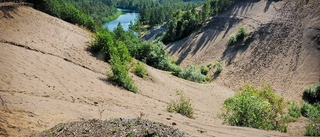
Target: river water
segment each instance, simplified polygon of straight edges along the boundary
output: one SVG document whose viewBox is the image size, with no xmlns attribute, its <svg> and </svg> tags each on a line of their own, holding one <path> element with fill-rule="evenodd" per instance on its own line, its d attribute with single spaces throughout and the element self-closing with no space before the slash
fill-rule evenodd
<svg viewBox="0 0 320 137">
<path fill-rule="evenodd" d="M 116 28 L 117 28 L 118 23 L 120 22 L 124 30 L 126 31 L 130 30 L 129 29 L 130 20 L 133 23 L 135 23 L 137 18 L 139 14 L 133 11 L 125 9 L 121 9 L 119 8 L 117 9 L 121 11 L 125 13 L 121 15 L 116 19 L 109 22 L 104 23 L 103 25 L 104 29 L 106 27 L 108 27 L 109 30 L 112 31 Z"/>
</svg>

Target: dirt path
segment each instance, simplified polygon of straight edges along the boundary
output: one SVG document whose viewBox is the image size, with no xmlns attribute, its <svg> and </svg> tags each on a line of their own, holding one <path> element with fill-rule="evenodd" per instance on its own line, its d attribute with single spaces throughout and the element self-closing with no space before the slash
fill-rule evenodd
<svg viewBox="0 0 320 137">
<path fill-rule="evenodd" d="M 0 95 L 1 99 L 0 116 L 0 136 L 25 136 L 48 129 L 59 123 L 85 120 L 94 118 L 104 120 L 115 118 L 135 118 L 140 117 L 168 125 L 195 136 L 287 136 L 287 134 L 246 128 L 225 126 L 221 124 L 221 120 L 217 118 L 217 114 L 220 114 L 223 101 L 234 93 L 232 90 L 214 83 L 210 84 L 197 84 L 177 78 L 165 72 L 148 67 L 151 78 L 147 79 L 142 79 L 132 76 L 142 93 L 134 94 L 113 85 L 106 80 L 105 73 L 109 66 L 108 64 L 93 57 L 86 49 L 91 38 L 88 33 L 73 25 L 47 15 L 28 7 L 22 6 L 18 6 L 7 12 L 0 11 Z M 195 109 L 195 119 L 190 119 L 180 115 L 166 112 L 166 104 L 172 99 L 179 98 L 175 95 L 177 90 L 184 91 L 185 95 L 190 96 Z M 174 121 L 177 125 L 171 125 Z"/>
</svg>

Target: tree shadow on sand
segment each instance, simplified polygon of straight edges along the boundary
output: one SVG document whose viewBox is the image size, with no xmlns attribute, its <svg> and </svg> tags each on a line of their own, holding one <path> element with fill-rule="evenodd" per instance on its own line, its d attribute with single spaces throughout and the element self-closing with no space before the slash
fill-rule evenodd
<svg viewBox="0 0 320 137">
<path fill-rule="evenodd" d="M 249 48 L 250 43 L 252 43 L 254 39 L 250 36 L 249 37 L 246 41 L 245 41 L 243 45 L 239 44 L 232 45 L 228 45 L 224 52 L 223 53 L 222 57 L 221 58 L 222 60 L 226 60 L 226 65 L 230 65 L 238 53 L 242 53 L 247 50 L 248 46 Z"/>
<path fill-rule="evenodd" d="M 223 33 L 223 38 L 224 38 L 231 28 L 243 20 L 237 17 L 237 15 L 241 14 L 245 14 L 253 7 L 254 3 L 259 2 L 259 0 L 249 0 L 245 2 L 240 2 L 232 6 L 217 16 L 211 18 L 209 22 L 204 26 L 198 30 L 194 32 L 189 36 L 183 39 L 168 45 L 167 45 L 166 49 L 171 49 L 167 51 L 170 53 L 168 54 L 176 54 L 176 53 L 180 54 L 177 63 L 180 64 L 186 59 L 188 55 L 194 55 L 199 51 L 210 45 L 210 43 L 214 43 L 217 39 L 218 36 L 222 33 Z"/>
<path fill-rule="evenodd" d="M 15 9 L 16 11 L 17 6 L 13 5 L 10 5 L 6 6 L 0 6 L 0 10 L 3 12 L 4 16 L 2 17 L 7 18 L 13 18 L 13 17 L 10 13 L 10 12 L 14 12 Z"/>
<path fill-rule="evenodd" d="M 11 11 L 12 12 L 17 14 L 16 11 L 19 6 L 27 6 L 32 7 L 33 5 L 29 3 L 22 2 L 16 3 L 10 2 L 12 3 L 2 3 L 2 5 L 0 1 L 1 6 L 0 4 L 0 11 L 4 12 L 3 13 L 3 17 L 8 19 L 11 18 L 15 18 L 11 15 Z"/>
</svg>

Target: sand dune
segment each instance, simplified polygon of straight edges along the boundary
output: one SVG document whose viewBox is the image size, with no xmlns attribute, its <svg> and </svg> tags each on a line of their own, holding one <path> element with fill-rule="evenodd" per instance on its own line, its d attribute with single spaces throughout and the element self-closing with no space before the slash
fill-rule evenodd
<svg viewBox="0 0 320 137">
<path fill-rule="evenodd" d="M 0 136 L 27 136 L 50 128 L 59 123 L 96 119 L 106 120 L 114 118 L 135 118 L 140 117 L 168 125 L 195 136 L 290 136 L 286 134 L 272 131 L 265 131 L 249 128 L 225 126 L 217 116 L 221 111 L 223 101 L 234 94 L 233 90 L 214 82 L 209 84 L 198 84 L 175 77 L 165 72 L 147 66 L 150 77 L 145 80 L 131 75 L 140 90 L 140 94 L 135 94 L 113 85 L 107 79 L 106 74 L 110 68 L 108 64 L 91 55 L 87 50 L 91 37 L 87 32 L 73 25 L 35 10 L 27 6 L 23 6 L 10 3 L 0 3 L 0 47 L 0 95 L 1 99 L 0 116 Z M 170 100 L 179 98 L 176 94 L 177 90 L 183 91 L 191 99 L 195 109 L 195 119 L 190 119 L 178 114 L 166 112 L 166 106 Z M 173 121 L 177 125 L 172 125 Z"/>
</svg>

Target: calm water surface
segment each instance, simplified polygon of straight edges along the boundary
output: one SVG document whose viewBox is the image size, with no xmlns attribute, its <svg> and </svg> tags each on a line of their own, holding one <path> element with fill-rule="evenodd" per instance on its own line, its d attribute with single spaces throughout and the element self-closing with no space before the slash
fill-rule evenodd
<svg viewBox="0 0 320 137">
<path fill-rule="evenodd" d="M 139 14 L 135 12 L 125 9 L 119 9 L 119 8 L 117 9 L 121 11 L 125 13 L 121 15 L 116 19 L 109 22 L 104 23 L 103 25 L 104 29 L 106 27 L 108 27 L 109 30 L 112 31 L 116 28 L 119 22 L 120 22 L 125 31 L 127 31 L 129 28 L 130 21 L 132 21 L 134 23 L 136 22 L 136 18 L 137 19 Z"/>
</svg>

